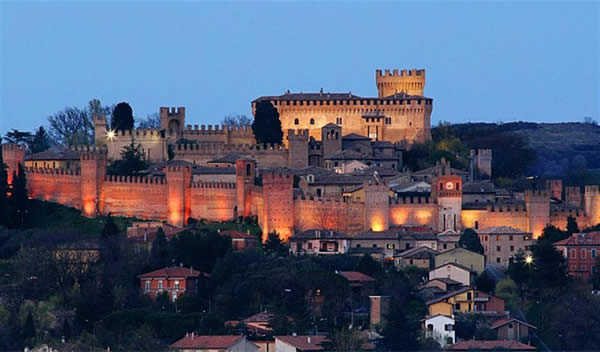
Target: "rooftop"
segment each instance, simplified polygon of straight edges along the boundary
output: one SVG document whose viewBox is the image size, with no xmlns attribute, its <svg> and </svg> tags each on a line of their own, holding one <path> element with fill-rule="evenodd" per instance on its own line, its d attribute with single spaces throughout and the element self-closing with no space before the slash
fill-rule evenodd
<svg viewBox="0 0 600 352">
<path fill-rule="evenodd" d="M 512 227 L 506 226 L 498 226 L 496 227 L 490 227 L 482 229 L 476 230 L 477 233 L 482 234 L 499 234 L 497 235 L 506 234 L 522 234 L 527 232 Z"/>
<path fill-rule="evenodd" d="M 255 102 L 267 100 L 272 101 L 307 101 L 309 100 L 324 101 L 341 100 L 339 101 L 358 100 L 407 100 L 430 99 L 423 96 L 402 94 L 396 94 L 392 96 L 383 98 L 373 97 L 363 97 L 355 95 L 350 92 L 346 93 L 332 93 L 328 92 L 304 93 L 303 92 L 295 93 L 288 91 L 283 94 L 276 96 L 262 96 L 254 100 L 253 103 Z"/>
<path fill-rule="evenodd" d="M 213 335 L 209 336 L 205 335 L 195 335 L 194 333 L 188 334 L 186 332 L 186 336 L 172 344 L 169 348 L 180 349 L 225 349 L 231 346 L 239 341 L 244 336 L 230 335 Z"/>
<path fill-rule="evenodd" d="M 202 166 L 198 165 L 193 168 L 192 173 L 192 174 L 201 175 L 209 175 L 207 174 L 214 175 L 216 174 L 221 175 L 232 174 L 236 174 L 236 171 L 234 167 L 210 167 Z"/>
<path fill-rule="evenodd" d="M 534 326 L 518 319 L 514 318 L 503 318 L 492 323 L 490 327 L 493 329 L 496 329 L 511 322 L 517 322 L 524 325 L 528 326 L 530 328 L 537 329 Z"/>
<path fill-rule="evenodd" d="M 208 276 L 208 275 L 192 268 L 188 268 L 179 266 L 181 267 L 167 267 L 147 273 L 138 275 L 137 278 L 190 278 L 204 276 Z"/>
<path fill-rule="evenodd" d="M 291 237 L 291 240 L 300 239 L 349 239 L 350 237 L 345 234 L 338 232 L 334 230 L 322 229 L 311 229 L 302 232 L 296 233 Z"/>
<path fill-rule="evenodd" d="M 324 347 L 321 345 L 328 339 L 324 336 L 275 336 L 275 339 L 295 347 L 298 351 L 317 351 L 324 350 Z"/>
<path fill-rule="evenodd" d="M 595 246 L 600 245 L 600 232 L 590 232 L 588 233 L 578 233 L 574 234 L 570 237 L 560 241 L 554 243 L 554 245 L 577 246 L 586 246 L 593 245 Z"/>
<path fill-rule="evenodd" d="M 26 155 L 24 159 L 33 161 L 56 160 L 80 160 L 80 154 L 79 152 L 66 149 L 57 148 L 53 148 L 42 152 Z"/>
<path fill-rule="evenodd" d="M 527 345 L 517 341 L 511 340 L 472 340 L 468 341 L 461 341 L 449 346 L 447 349 L 452 350 L 458 350 L 462 351 L 473 350 L 502 350 L 519 351 L 523 351 L 536 350 L 534 346 Z"/>
<path fill-rule="evenodd" d="M 360 272 L 354 271 L 341 271 L 338 273 L 349 281 L 368 282 L 372 282 L 376 281 L 375 279 L 371 277 Z"/>
</svg>

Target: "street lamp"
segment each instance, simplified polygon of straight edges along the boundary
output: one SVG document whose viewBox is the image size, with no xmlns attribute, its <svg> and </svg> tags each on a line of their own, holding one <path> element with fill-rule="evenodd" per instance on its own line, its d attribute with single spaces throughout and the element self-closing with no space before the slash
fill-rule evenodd
<svg viewBox="0 0 600 352">
<path fill-rule="evenodd" d="M 106 136 L 107 140 L 111 141 L 115 139 L 116 135 L 116 132 L 113 130 L 107 130 Z"/>
<path fill-rule="evenodd" d="M 528 255 L 525 259 L 526 264 L 532 264 L 533 262 L 533 257 L 530 255 Z"/>
</svg>

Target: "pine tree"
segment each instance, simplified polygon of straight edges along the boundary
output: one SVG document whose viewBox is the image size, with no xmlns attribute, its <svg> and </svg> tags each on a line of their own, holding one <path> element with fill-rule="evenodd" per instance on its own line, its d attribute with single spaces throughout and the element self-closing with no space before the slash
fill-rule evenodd
<svg viewBox="0 0 600 352">
<path fill-rule="evenodd" d="M 567 223 L 566 230 L 567 234 L 570 236 L 575 233 L 579 233 L 580 231 L 577 222 L 575 218 L 569 215 L 567 219 Z"/>
<path fill-rule="evenodd" d="M 278 256 L 284 256 L 288 254 L 288 249 L 282 241 L 278 233 L 274 231 L 269 233 L 266 241 L 263 247 L 266 253 L 271 254 Z"/>
<path fill-rule="evenodd" d="M 108 215 L 101 234 L 103 238 L 108 238 L 118 234 L 119 230 L 118 226 L 115 223 L 110 213 Z"/>
<path fill-rule="evenodd" d="M 52 141 L 50 137 L 44 128 L 45 127 L 39 127 L 34 136 L 29 146 L 32 153 L 38 153 L 46 150 L 51 147 Z"/>
<path fill-rule="evenodd" d="M 256 103 L 256 109 L 254 122 L 252 124 L 252 129 L 258 143 L 273 143 L 278 144 L 282 142 L 283 136 L 283 132 L 281 127 L 281 123 L 277 109 L 268 101 L 261 101 Z"/>
<path fill-rule="evenodd" d="M 9 207 L 8 196 L 8 181 L 7 176 L 6 166 L 3 162 L 3 157 L 0 149 L 0 226 L 8 226 Z M 0 140 L 0 146 L 1 144 L 1 138 Z"/>
<path fill-rule="evenodd" d="M 122 103 L 117 104 L 114 109 L 112 115 L 111 128 L 114 130 L 129 130 L 133 129 L 134 125 L 134 121 L 132 108 L 129 104 L 125 102 L 120 102 Z"/>
<path fill-rule="evenodd" d="M 466 249 L 480 254 L 484 254 L 484 249 L 480 241 L 478 234 L 471 228 L 465 229 L 458 242 L 459 246 Z"/>
</svg>

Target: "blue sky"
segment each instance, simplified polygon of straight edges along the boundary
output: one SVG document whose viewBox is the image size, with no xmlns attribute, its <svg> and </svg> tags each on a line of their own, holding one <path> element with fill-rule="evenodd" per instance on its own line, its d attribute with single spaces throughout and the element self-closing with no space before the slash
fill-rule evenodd
<svg viewBox="0 0 600 352">
<path fill-rule="evenodd" d="M 218 123 L 227 114 L 250 114 L 250 101 L 259 96 L 281 94 L 285 91 L 342 91 L 367 96 L 377 95 L 374 78 L 376 68 L 426 68 L 427 74 L 426 95 L 434 98 L 433 123 L 443 120 L 454 122 L 483 121 L 491 122 L 520 120 L 542 122 L 581 121 L 585 115 L 600 121 L 600 7 L 599 3 L 549 2 L 515 3 L 503 2 L 350 3 L 330 2 L 306 3 L 201 3 L 189 2 L 119 3 L 80 3 L 1 2 L 0 7 L 0 134 L 11 128 L 30 130 L 46 123 L 47 116 L 67 106 L 84 106 L 91 98 L 99 98 L 105 105 L 127 100 L 140 118 L 158 110 L 159 106 L 186 106 L 188 124 Z"/>
</svg>

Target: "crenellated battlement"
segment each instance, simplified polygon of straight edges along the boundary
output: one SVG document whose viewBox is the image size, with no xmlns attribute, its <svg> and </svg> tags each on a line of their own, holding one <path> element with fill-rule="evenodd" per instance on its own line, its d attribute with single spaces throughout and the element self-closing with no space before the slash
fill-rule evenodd
<svg viewBox="0 0 600 352">
<path fill-rule="evenodd" d="M 215 154 L 224 153 L 241 152 L 264 151 L 286 151 L 285 145 L 279 144 L 256 144 L 252 145 L 248 144 L 233 144 L 229 145 L 220 143 L 188 143 L 184 144 L 176 144 L 176 152 L 195 152 L 203 154 Z"/>
<path fill-rule="evenodd" d="M 80 170 L 67 169 L 61 168 L 43 168 L 29 167 L 25 167 L 25 170 L 28 175 L 38 175 L 61 176 L 80 176 Z"/>
<path fill-rule="evenodd" d="M 410 204 L 434 204 L 433 200 L 429 197 L 409 196 L 405 196 L 403 197 L 399 197 L 395 199 L 390 200 L 391 204 L 403 205 Z"/>
<path fill-rule="evenodd" d="M 300 197 L 294 197 L 294 201 L 300 202 L 304 204 L 314 204 L 318 206 L 326 205 L 345 204 L 357 204 L 364 205 L 364 202 L 355 201 L 349 198 L 323 198 L 311 196 L 306 197 L 305 195 Z"/>
<path fill-rule="evenodd" d="M 515 204 L 495 203 L 491 203 L 486 205 L 486 210 L 489 212 L 526 212 L 526 208 L 524 204 Z"/>
<path fill-rule="evenodd" d="M 236 189 L 236 183 L 224 182 L 193 182 L 191 186 L 192 188 L 203 189 Z"/>
<path fill-rule="evenodd" d="M 168 116 L 175 116 L 183 114 L 185 114 L 185 107 L 160 107 L 160 113 L 163 114 L 163 113 L 167 115 Z"/>
<path fill-rule="evenodd" d="M 191 167 L 189 166 L 175 165 L 171 165 L 167 167 L 167 172 L 191 172 Z"/>
<path fill-rule="evenodd" d="M 600 187 L 597 185 L 586 185 L 584 189 L 584 195 L 587 196 L 595 196 L 600 194 Z"/>
<path fill-rule="evenodd" d="M 239 132 L 244 133 L 249 133 L 253 134 L 252 129 L 248 126 L 237 126 L 215 125 L 199 125 L 195 124 L 193 125 L 188 124 L 184 132 L 186 134 L 212 134 L 219 133 L 224 134 L 228 132 L 231 133 Z"/>
<path fill-rule="evenodd" d="M 104 179 L 105 182 L 110 183 L 136 184 L 143 184 L 164 185 L 168 184 L 165 179 L 166 178 L 160 177 L 135 176 L 110 175 L 106 175 Z"/>
<path fill-rule="evenodd" d="M 293 174 L 288 170 L 268 170 L 264 172 L 263 172 L 262 176 L 263 180 L 263 184 L 268 183 L 279 183 L 284 182 L 286 183 L 293 179 Z"/>
<path fill-rule="evenodd" d="M 425 74 L 425 70 L 423 69 L 410 69 L 412 70 L 402 69 L 401 71 L 397 69 L 393 69 L 393 73 L 391 69 L 385 69 L 384 74 L 381 69 L 377 69 L 376 72 L 376 77 L 401 77 L 420 76 L 424 76 Z"/>
<path fill-rule="evenodd" d="M 2 151 L 26 151 L 26 146 L 21 144 L 8 143 L 6 144 L 2 144 Z"/>
<path fill-rule="evenodd" d="M 288 129 L 287 139 L 290 140 L 295 139 L 293 140 L 298 140 L 307 141 L 309 136 L 309 130 L 307 129 Z"/>
<path fill-rule="evenodd" d="M 534 201 L 538 201 L 542 200 L 544 201 L 548 201 L 550 197 L 550 192 L 547 190 L 526 190 L 524 196 L 527 203 L 529 200 Z"/>
</svg>

